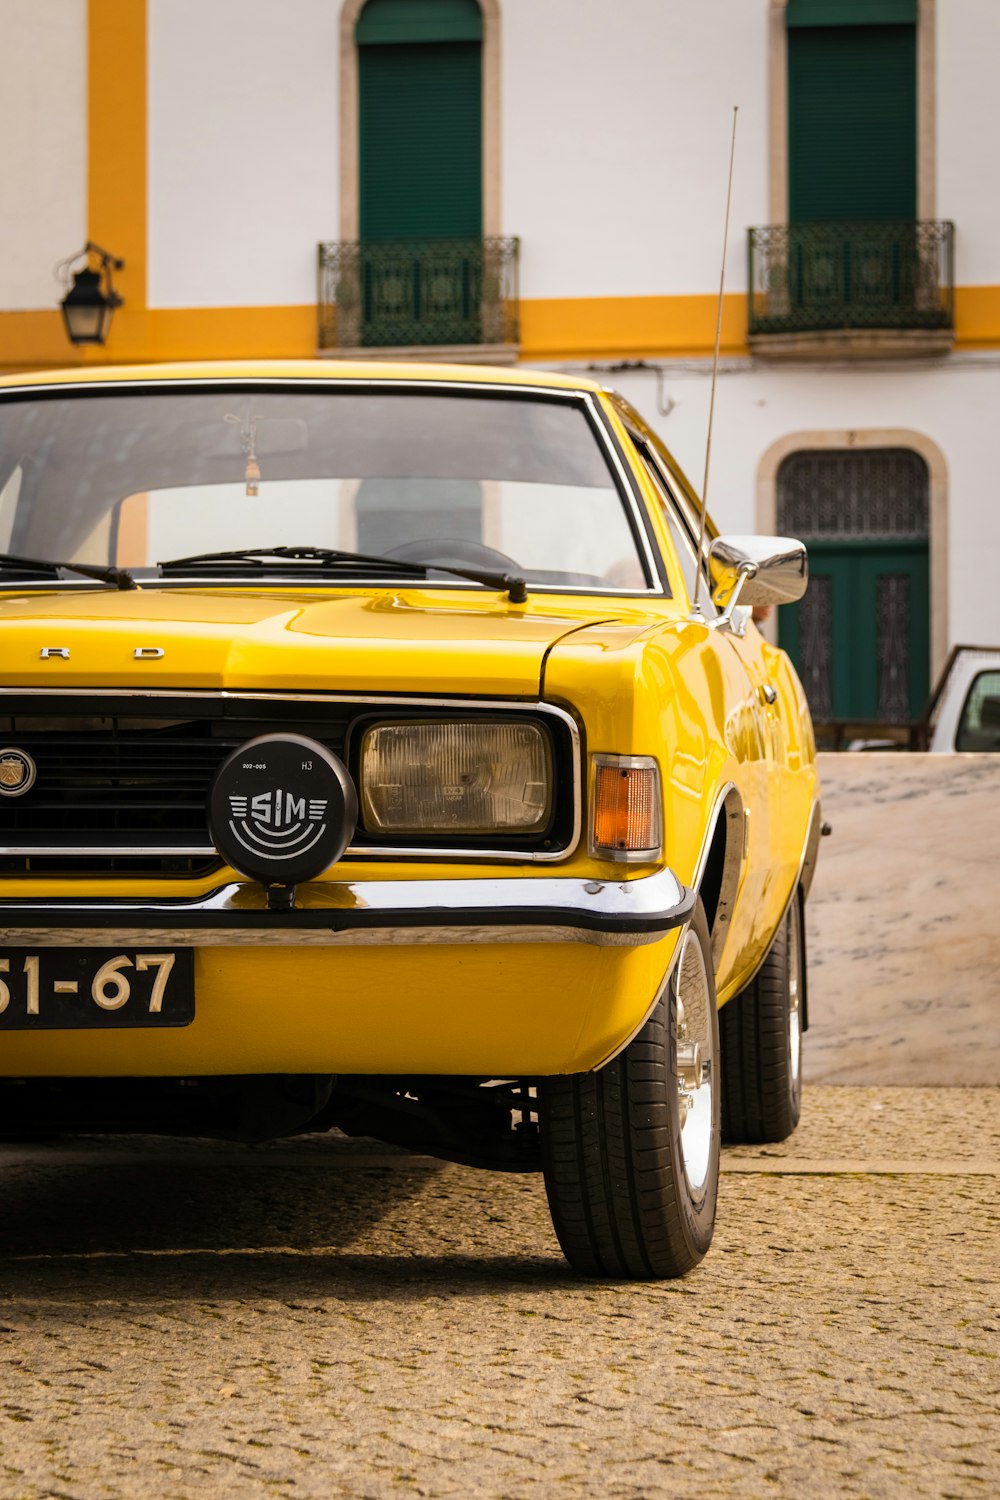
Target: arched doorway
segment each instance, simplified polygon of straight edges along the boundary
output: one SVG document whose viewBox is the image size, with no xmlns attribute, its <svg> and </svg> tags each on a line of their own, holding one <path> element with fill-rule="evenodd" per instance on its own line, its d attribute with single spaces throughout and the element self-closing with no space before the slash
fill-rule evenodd
<svg viewBox="0 0 1000 1500">
<path fill-rule="evenodd" d="M 922 455 L 906 447 L 801 449 L 786 456 L 777 470 L 777 522 L 779 532 L 807 542 L 810 559 L 810 586 L 800 604 L 779 611 L 780 644 L 789 652 L 802 680 L 817 726 L 848 722 L 905 725 L 919 718 L 928 697 L 930 664 L 929 541 L 930 524 L 929 471 Z"/>
</svg>

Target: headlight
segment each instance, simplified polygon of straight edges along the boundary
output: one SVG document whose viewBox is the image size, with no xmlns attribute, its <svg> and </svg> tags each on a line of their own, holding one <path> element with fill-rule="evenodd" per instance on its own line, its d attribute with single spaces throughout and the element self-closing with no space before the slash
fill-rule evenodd
<svg viewBox="0 0 1000 1500">
<path fill-rule="evenodd" d="M 384 724 L 368 729 L 362 740 L 360 774 L 363 824 L 372 832 L 480 834 L 499 832 L 531 833 L 542 831 L 550 819 L 552 796 L 552 764 L 548 737 L 538 725 L 522 722 L 451 721 Z"/>
</svg>

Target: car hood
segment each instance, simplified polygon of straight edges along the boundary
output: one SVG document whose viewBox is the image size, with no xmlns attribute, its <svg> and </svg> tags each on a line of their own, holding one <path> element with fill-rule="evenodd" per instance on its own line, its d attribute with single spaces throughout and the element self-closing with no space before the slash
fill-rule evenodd
<svg viewBox="0 0 1000 1500">
<path fill-rule="evenodd" d="M 620 615 L 597 600 L 557 601 L 539 595 L 520 607 L 490 595 L 410 589 L 323 594 L 273 590 L 146 589 L 120 592 L 87 589 L 23 593 L 0 597 L 0 684 L 6 687 L 86 687 L 273 690 L 416 691 L 537 695 L 547 651 L 567 634 Z"/>
</svg>

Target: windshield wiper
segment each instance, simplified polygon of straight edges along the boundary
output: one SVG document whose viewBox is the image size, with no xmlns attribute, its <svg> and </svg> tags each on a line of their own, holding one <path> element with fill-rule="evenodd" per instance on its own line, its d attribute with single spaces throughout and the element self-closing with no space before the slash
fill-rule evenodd
<svg viewBox="0 0 1000 1500">
<path fill-rule="evenodd" d="M 410 560 L 314 546 L 280 546 L 210 552 L 163 561 L 157 564 L 161 571 L 195 569 L 227 562 L 249 565 L 254 568 L 265 568 L 269 559 L 297 561 L 322 565 L 351 564 L 371 564 L 381 571 L 392 570 L 426 579 L 431 571 L 448 573 L 506 592 L 513 603 L 522 603 L 528 598 L 525 578 L 484 569 L 459 567 L 436 562 L 420 563 Z"/>
<path fill-rule="evenodd" d="M 70 571 L 112 585 L 120 590 L 137 589 L 138 585 L 130 572 L 115 566 L 102 566 L 68 562 L 35 559 L 7 553 L 0 553 L 0 568 L 57 574 L 61 570 Z"/>
</svg>

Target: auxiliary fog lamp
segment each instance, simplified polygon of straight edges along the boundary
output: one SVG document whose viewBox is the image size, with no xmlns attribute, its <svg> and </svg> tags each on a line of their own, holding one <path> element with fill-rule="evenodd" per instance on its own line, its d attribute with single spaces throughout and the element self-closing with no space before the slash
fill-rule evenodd
<svg viewBox="0 0 1000 1500">
<path fill-rule="evenodd" d="M 296 884 L 314 879 L 340 859 L 354 835 L 357 819 L 357 801 L 353 782 L 340 759 L 312 737 L 290 733 L 276 733 L 256 737 L 234 750 L 220 766 L 210 791 L 208 811 L 210 833 L 218 851 L 236 871 L 264 885 L 270 909 L 288 909 L 293 905 Z"/>
</svg>

